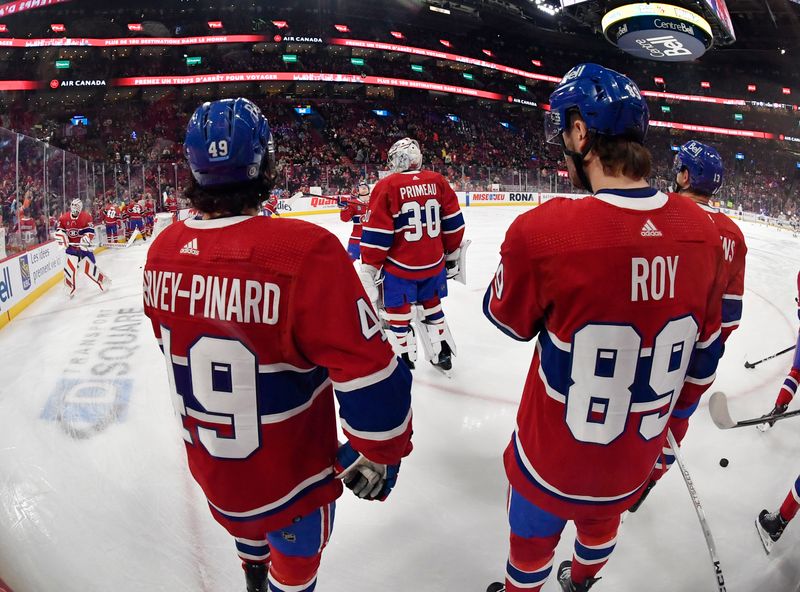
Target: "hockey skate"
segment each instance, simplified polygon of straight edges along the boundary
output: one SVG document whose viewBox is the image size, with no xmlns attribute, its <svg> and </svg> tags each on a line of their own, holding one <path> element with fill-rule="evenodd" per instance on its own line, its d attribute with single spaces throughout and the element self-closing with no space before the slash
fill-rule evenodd
<svg viewBox="0 0 800 592">
<path fill-rule="evenodd" d="M 768 417 L 774 415 L 781 415 L 786 412 L 788 408 L 788 403 L 783 405 L 777 405 L 767 414 L 761 417 Z M 775 420 L 763 423 L 757 426 L 757 429 L 762 432 L 768 431 L 775 424 Z"/>
<path fill-rule="evenodd" d="M 486 592 L 505 592 L 506 588 L 504 583 L 496 582 L 494 582 L 488 586 Z"/>
<path fill-rule="evenodd" d="M 247 592 L 268 592 L 268 570 L 266 565 L 254 563 L 244 562 L 243 567 L 245 573 L 247 588 Z"/>
<path fill-rule="evenodd" d="M 558 571 L 558 581 L 561 587 L 564 592 L 586 592 L 601 578 L 590 578 L 580 584 L 574 582 L 571 577 L 571 561 L 565 561 L 560 564 Z"/>
<path fill-rule="evenodd" d="M 431 364 L 436 368 L 441 371 L 447 376 L 450 377 L 450 372 L 452 368 L 452 351 L 446 341 L 441 341 L 441 349 L 438 355 L 437 361 L 431 360 Z"/>
<path fill-rule="evenodd" d="M 764 509 L 759 515 L 755 523 L 759 535 L 767 555 L 771 552 L 773 544 L 778 541 L 788 523 L 781 515 L 779 511 L 771 513 Z"/>
</svg>

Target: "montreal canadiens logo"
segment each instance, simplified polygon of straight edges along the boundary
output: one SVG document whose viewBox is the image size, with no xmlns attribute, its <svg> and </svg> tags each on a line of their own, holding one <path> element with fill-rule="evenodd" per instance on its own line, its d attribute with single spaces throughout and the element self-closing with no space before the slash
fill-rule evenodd
<svg viewBox="0 0 800 592">
<path fill-rule="evenodd" d="M 60 81 L 53 79 L 50 83 L 50 88 L 53 89 L 58 89 L 60 85 Z"/>
</svg>

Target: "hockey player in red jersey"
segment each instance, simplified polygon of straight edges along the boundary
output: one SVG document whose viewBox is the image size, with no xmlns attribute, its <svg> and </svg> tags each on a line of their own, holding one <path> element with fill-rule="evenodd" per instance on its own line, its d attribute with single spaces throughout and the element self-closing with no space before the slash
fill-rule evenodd
<svg viewBox="0 0 800 592">
<path fill-rule="evenodd" d="M 103 291 L 107 290 L 111 283 L 110 278 L 102 273 L 97 266 L 93 251 L 95 232 L 91 215 L 83 210 L 83 205 L 80 199 L 73 199 L 70 205 L 70 211 L 63 213 L 59 219 L 55 235 L 56 242 L 66 250 L 66 254 L 64 270 L 64 281 L 68 295 L 71 299 L 76 293 L 78 273 L 81 271 Z"/>
<path fill-rule="evenodd" d="M 174 193 L 171 192 L 165 197 L 164 204 L 167 211 L 173 215 L 173 220 L 177 220 L 178 203 Z"/>
<path fill-rule="evenodd" d="M 144 202 L 142 205 L 144 224 L 144 234 L 147 236 L 152 236 L 155 219 L 155 203 L 149 193 L 145 197 Z"/>
<path fill-rule="evenodd" d="M 273 215 L 280 216 L 277 210 L 279 203 L 277 196 L 270 194 L 266 200 L 261 204 L 261 208 L 259 214 L 263 216 L 271 217 Z"/>
<path fill-rule="evenodd" d="M 383 303 L 397 353 L 413 368 L 416 357 L 416 336 L 409 329 L 413 305 L 421 305 L 425 334 L 417 337 L 430 343 L 432 365 L 449 372 L 454 347 L 440 301 L 447 295 L 447 277 L 451 270 L 456 274 L 465 225 L 455 192 L 443 176 L 433 171 L 421 170 L 422 156 L 417 140 L 404 138 L 393 145 L 388 153 L 390 174 L 375 185 L 370 199 L 368 211 L 362 220 L 361 257 L 361 279 L 373 302 L 377 300 L 377 283 L 382 282 Z"/>
<path fill-rule="evenodd" d="M 798 477 L 779 509 L 773 513 L 765 509 L 761 511 L 756 521 L 756 526 L 766 552 L 770 552 L 773 544 L 778 541 L 787 525 L 795 516 L 800 508 L 800 477 Z"/>
<path fill-rule="evenodd" d="M 121 218 L 121 212 L 118 206 L 112 202 L 109 202 L 104 209 L 103 215 L 107 239 L 107 243 L 117 243 L 120 230 Z"/>
<path fill-rule="evenodd" d="M 353 222 L 353 228 L 349 238 L 347 250 L 351 260 L 355 261 L 360 259 L 360 247 L 362 232 L 362 219 L 367 210 L 370 192 L 369 186 L 365 181 L 361 181 L 358 186 L 356 195 L 351 199 L 347 199 L 337 198 L 337 204 L 340 209 L 340 219 L 344 222 Z"/>
<path fill-rule="evenodd" d="M 680 147 L 674 159 L 673 171 L 677 192 L 691 198 L 709 216 L 718 228 L 723 249 L 724 258 L 722 283 L 723 289 L 721 316 L 721 335 L 723 346 L 732 332 L 737 329 L 741 321 L 744 290 L 745 262 L 747 249 L 744 237 L 738 226 L 725 214 L 710 205 L 710 200 L 721 188 L 724 178 L 724 166 L 717 149 L 692 139 Z M 670 447 L 666 446 L 662 457 L 656 464 L 652 479 L 639 499 L 629 510 L 633 512 L 637 511 L 657 482 L 669 470 L 675 459 Z M 688 421 L 671 425 L 676 442 L 680 445 L 688 427 Z"/>
<path fill-rule="evenodd" d="M 779 415 L 785 413 L 797 392 L 800 381 L 800 334 L 799 332 L 792 366 L 780 389 L 773 409 L 765 416 L 774 415 Z M 797 280 L 798 296 L 796 300 L 798 303 L 797 315 L 800 320 L 800 273 L 798 273 Z M 774 425 L 774 422 L 768 422 L 757 427 L 763 432 Z"/>
<path fill-rule="evenodd" d="M 395 484 L 401 459 L 411 451 L 410 372 L 392 351 L 348 257 L 335 236 L 320 227 L 304 221 L 257 216 L 259 205 L 270 192 L 274 175 L 274 146 L 268 123 L 257 106 L 244 98 L 203 103 L 190 120 L 185 145 L 193 179 L 187 195 L 203 217 L 172 224 L 159 234 L 149 251 L 144 273 L 144 306 L 166 358 L 168 379 L 191 472 L 206 496 L 212 516 L 233 536 L 244 567 L 248 592 L 311 592 L 315 587 L 321 554 L 331 535 L 336 499 L 342 494 L 342 481 L 361 498 L 384 500 Z M 338 445 L 334 393 L 347 443 Z"/>
<path fill-rule="evenodd" d="M 130 236 L 134 236 L 137 230 L 142 239 L 146 241 L 144 223 L 144 208 L 143 206 L 144 200 L 140 199 L 132 199 L 128 205 L 126 210 L 128 215 L 128 221 Z"/>
<path fill-rule="evenodd" d="M 643 145 L 649 118 L 648 108 L 635 83 L 623 75 L 594 64 L 581 64 L 568 72 L 550 98 L 550 111 L 546 117 L 547 140 L 562 146 L 572 183 L 591 194 L 578 200 L 556 198 L 520 216 L 511 224 L 501 248 L 501 261 L 484 299 L 484 315 L 504 333 L 520 341 L 538 340 L 522 396 L 516 427 L 503 459 L 510 484 L 508 507 L 511 536 L 505 583 L 492 584 L 490 591 L 539 592 L 552 570 L 555 549 L 567 520 L 575 521 L 577 533 L 572 560 L 559 564 L 557 579 L 564 592 L 584 592 L 593 586 L 614 548 L 621 514 L 639 498 L 666 443 L 667 428 L 675 421 L 686 420 L 713 379 L 721 351 L 722 251 L 719 233 L 705 212 L 684 196 L 667 195 L 648 186 L 652 158 Z"/>
</svg>

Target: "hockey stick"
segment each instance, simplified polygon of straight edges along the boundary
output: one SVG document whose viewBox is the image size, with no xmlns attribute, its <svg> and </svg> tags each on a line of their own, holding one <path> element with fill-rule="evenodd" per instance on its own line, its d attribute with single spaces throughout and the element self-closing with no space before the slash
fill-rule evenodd
<svg viewBox="0 0 800 592">
<path fill-rule="evenodd" d="M 787 353 L 796 349 L 796 345 L 794 345 L 781 351 L 768 357 L 762 359 L 755 362 L 745 362 L 744 367 L 750 369 L 754 368 L 757 365 L 786 353 Z"/>
<path fill-rule="evenodd" d="M 730 414 L 726 395 L 722 392 L 716 392 L 711 395 L 709 403 L 709 409 L 712 420 L 719 429 L 729 429 L 757 425 L 765 423 L 778 421 L 800 415 L 800 410 L 790 412 L 782 414 L 769 415 L 740 421 L 734 421 Z"/>
<path fill-rule="evenodd" d="M 702 506 L 690 475 L 683 461 L 682 454 L 672 433 L 668 429 L 667 438 L 676 461 L 686 484 L 705 538 L 711 560 L 714 570 L 717 587 L 718 592 L 726 592 L 726 587 L 725 580 L 720 561 L 717 555 L 716 545 L 705 516 Z"/>
</svg>

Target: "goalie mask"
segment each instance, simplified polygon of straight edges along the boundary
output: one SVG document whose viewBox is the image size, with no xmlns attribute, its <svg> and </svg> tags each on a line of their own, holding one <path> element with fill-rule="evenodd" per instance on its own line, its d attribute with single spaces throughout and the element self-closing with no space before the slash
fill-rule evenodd
<svg viewBox="0 0 800 592">
<path fill-rule="evenodd" d="M 70 212 L 72 216 L 78 216 L 83 209 L 83 205 L 81 200 L 76 198 L 71 201 L 70 208 Z"/>
<path fill-rule="evenodd" d="M 419 144 L 416 140 L 409 138 L 405 138 L 395 143 L 390 149 L 388 155 L 388 166 L 390 171 L 394 173 L 420 169 L 422 164 L 422 156 Z"/>
</svg>

